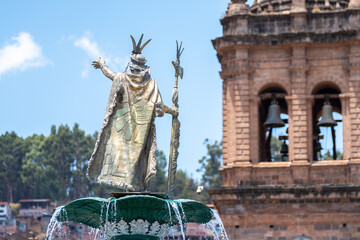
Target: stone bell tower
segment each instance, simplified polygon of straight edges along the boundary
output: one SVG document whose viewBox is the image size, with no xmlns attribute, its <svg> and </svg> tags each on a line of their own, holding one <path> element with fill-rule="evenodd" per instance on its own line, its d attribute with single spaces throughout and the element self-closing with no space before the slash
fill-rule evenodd
<svg viewBox="0 0 360 240">
<path fill-rule="evenodd" d="M 231 239 L 257 239 L 280 240 L 305 239 L 321 240 L 360 239 L 360 0 L 256 0 L 250 8 L 244 0 L 232 0 L 225 15 L 221 20 L 224 35 L 212 41 L 223 71 L 219 72 L 223 82 L 223 165 L 220 170 L 222 178 L 222 188 L 209 190 L 210 196 L 220 213 Z M 282 144 L 280 151 L 273 151 L 276 140 Z M 329 150 L 325 153 L 326 145 L 332 145 Z"/>
</svg>

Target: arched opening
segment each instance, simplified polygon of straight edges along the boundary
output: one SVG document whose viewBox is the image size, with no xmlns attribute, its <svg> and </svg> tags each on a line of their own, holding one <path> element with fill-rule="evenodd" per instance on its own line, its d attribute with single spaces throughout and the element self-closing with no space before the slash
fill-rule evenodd
<svg viewBox="0 0 360 240">
<path fill-rule="evenodd" d="M 340 91 L 336 86 L 323 86 L 313 92 L 314 99 L 313 114 L 313 157 L 314 161 L 325 160 L 335 160 L 343 158 L 343 137 L 342 114 L 341 102 L 339 97 Z"/>
<path fill-rule="evenodd" d="M 269 87 L 264 90 L 259 94 L 260 98 L 259 113 L 259 147 L 260 161 L 272 162 L 279 161 L 288 161 L 288 109 L 287 104 L 285 100 L 286 92 L 282 88 L 278 87 Z"/>
<path fill-rule="evenodd" d="M 293 238 L 293 240 L 312 240 L 309 238 L 304 236 L 301 236 Z"/>
</svg>

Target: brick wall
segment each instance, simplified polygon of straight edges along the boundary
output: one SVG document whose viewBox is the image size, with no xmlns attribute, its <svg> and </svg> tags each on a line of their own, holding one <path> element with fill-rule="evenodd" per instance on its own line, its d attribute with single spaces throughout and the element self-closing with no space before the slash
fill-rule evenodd
<svg viewBox="0 0 360 240">
<path fill-rule="evenodd" d="M 280 1 L 280 10 L 276 13 L 268 5 L 274 1 L 266 1 L 267 7 L 259 10 L 263 3 L 257 3 L 249 10 L 242 1 L 235 0 L 231 3 L 226 15 L 221 21 L 223 28 L 223 36 L 213 40 L 222 69 L 221 76 L 223 80 L 223 165 L 221 169 L 222 188 L 208 191 L 223 220 L 231 239 L 254 239 L 289 240 L 303 236 L 313 240 L 360 239 L 360 139 L 360 9 L 347 9 L 343 1 L 340 8 L 327 10 L 323 6 L 320 11 L 313 12 L 307 11 L 308 1 Z M 313 161 L 313 110 L 316 100 L 313 94 L 323 87 L 331 87 L 339 92 L 338 98 L 343 118 L 343 160 Z M 289 127 L 288 135 L 289 145 L 289 162 L 265 162 L 260 153 L 262 125 L 259 118 L 259 110 L 262 102 L 260 94 L 271 87 L 275 87 L 285 92 Z"/>
</svg>

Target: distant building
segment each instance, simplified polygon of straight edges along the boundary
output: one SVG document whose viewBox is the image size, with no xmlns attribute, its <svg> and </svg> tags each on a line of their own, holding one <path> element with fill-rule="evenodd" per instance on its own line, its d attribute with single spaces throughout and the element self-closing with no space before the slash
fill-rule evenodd
<svg viewBox="0 0 360 240">
<path fill-rule="evenodd" d="M 0 221 L 5 220 L 9 220 L 11 217 L 11 210 L 10 206 L 8 202 L 0 202 Z"/>
<path fill-rule="evenodd" d="M 44 215 L 48 215 L 51 213 L 50 210 L 50 199 L 23 199 L 18 202 L 21 204 L 18 217 L 24 218 L 32 216 L 32 217 L 36 218 L 40 218 Z"/>
<path fill-rule="evenodd" d="M 71 222 L 66 223 L 68 224 L 63 224 L 52 231 L 51 235 L 51 239 L 62 239 L 75 240 L 79 239 L 86 240 L 97 239 L 98 236 L 99 238 L 99 233 L 90 227 L 87 226 L 79 223 Z"/>
<path fill-rule="evenodd" d="M 360 0 L 254 0 L 252 6 L 246 5 L 246 0 L 232 0 L 225 15 L 221 20 L 223 35 L 213 41 L 222 70 L 220 74 L 223 81 L 223 165 L 221 169 L 222 188 L 209 190 L 211 198 L 219 212 L 231 240 L 243 239 L 290 240 L 308 239 L 315 240 L 329 240 L 360 239 Z M 280 142 L 280 148 L 273 147 Z M 331 114 L 339 118 L 332 119 Z"/>
<path fill-rule="evenodd" d="M 0 221 L 0 236 L 5 237 L 3 238 L 8 239 L 8 235 L 12 235 L 16 233 L 17 227 L 16 220 L 14 219 L 10 219 L 5 221 Z"/>
</svg>

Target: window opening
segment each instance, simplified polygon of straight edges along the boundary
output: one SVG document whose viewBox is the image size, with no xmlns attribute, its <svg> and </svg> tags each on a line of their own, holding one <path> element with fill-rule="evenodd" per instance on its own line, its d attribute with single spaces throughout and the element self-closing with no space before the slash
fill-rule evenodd
<svg viewBox="0 0 360 240">
<path fill-rule="evenodd" d="M 287 105 L 285 99 L 286 93 L 282 90 L 278 88 L 271 88 L 273 89 L 268 89 L 261 94 L 260 93 L 261 104 L 260 102 L 259 112 L 260 122 L 259 120 L 260 145 L 260 160 L 263 161 L 273 162 L 278 161 L 288 161 L 288 124 Z"/>
<path fill-rule="evenodd" d="M 341 103 L 339 97 L 339 91 L 335 89 L 331 88 L 324 88 L 314 94 L 315 103 L 313 110 L 313 155 L 314 161 L 323 160 L 335 160 L 343 158 L 343 136 L 341 108 Z"/>
</svg>

